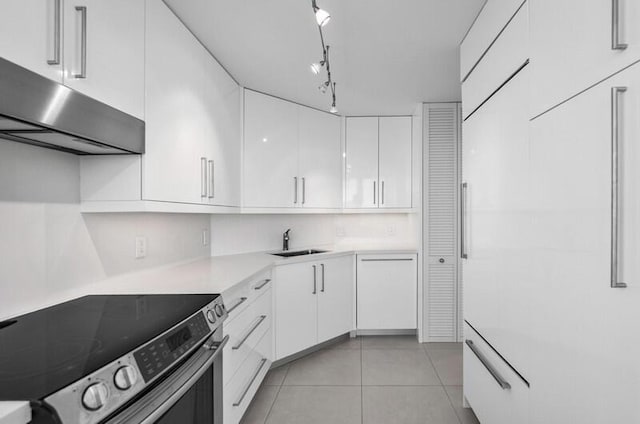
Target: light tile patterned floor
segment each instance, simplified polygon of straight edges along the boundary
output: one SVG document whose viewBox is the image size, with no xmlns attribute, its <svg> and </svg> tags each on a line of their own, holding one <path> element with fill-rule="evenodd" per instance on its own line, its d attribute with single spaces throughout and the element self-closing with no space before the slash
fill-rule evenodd
<svg viewBox="0 0 640 424">
<path fill-rule="evenodd" d="M 471 410 L 462 407 L 462 345 L 458 343 L 437 343 L 419 344 L 413 336 L 372 336 L 346 340 L 270 371 L 240 424 L 313 424 L 317 423 L 354 424 L 479 424 Z"/>
</svg>

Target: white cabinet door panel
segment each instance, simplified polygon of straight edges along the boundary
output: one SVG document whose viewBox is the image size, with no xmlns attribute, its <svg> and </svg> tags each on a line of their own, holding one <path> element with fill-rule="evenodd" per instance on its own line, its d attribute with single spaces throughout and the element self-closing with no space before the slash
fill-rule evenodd
<svg viewBox="0 0 640 424">
<path fill-rule="evenodd" d="M 318 343 L 328 340 L 353 330 L 353 303 L 355 294 L 354 273 L 354 262 L 353 255 L 320 261 L 320 267 L 318 297 Z"/>
<path fill-rule="evenodd" d="M 245 207 L 298 207 L 302 199 L 298 194 L 301 182 L 298 178 L 298 131 L 297 118 L 298 110 L 296 104 L 245 89 L 244 108 L 244 175 L 243 194 Z"/>
<path fill-rule="evenodd" d="M 305 207 L 316 208 L 340 208 L 342 204 L 342 168 L 341 145 L 341 119 L 337 116 L 305 107 L 299 106 L 299 169 L 301 205 Z"/>
<path fill-rule="evenodd" d="M 475 328 L 517 369 L 526 376 L 529 363 L 528 335 L 530 314 L 529 295 L 531 289 L 530 268 L 537 266 L 531 258 L 530 178 L 529 169 L 528 108 L 525 100 L 529 87 L 528 71 L 526 67 L 498 92 L 472 116 L 463 123 L 463 181 L 467 183 L 465 208 L 465 250 L 468 258 L 462 260 L 464 284 L 464 318 Z"/>
<path fill-rule="evenodd" d="M 535 182 L 532 201 L 535 206 L 535 266 L 532 270 L 535 280 L 532 308 L 535 312 L 532 329 L 533 347 L 532 373 L 537 379 L 531 387 L 531 424 L 627 422 L 640 422 L 640 412 L 636 406 L 640 389 L 640 340 L 636 329 L 640 318 L 640 270 L 637 258 L 639 249 L 640 183 L 638 176 L 640 124 L 640 68 L 636 66 L 602 83 L 532 122 L 532 177 Z M 620 213 L 619 278 L 629 285 L 624 289 L 610 288 L 612 117 L 612 87 L 628 87 L 619 99 Z"/>
<path fill-rule="evenodd" d="M 381 208 L 411 208 L 412 176 L 412 117 L 379 117 L 379 168 L 378 203 Z"/>
<path fill-rule="evenodd" d="M 640 3 L 636 0 L 619 0 L 619 41 L 629 46 L 624 50 L 612 50 L 613 27 L 612 10 L 613 0 L 604 0 L 590 1 L 587 8 L 584 0 L 563 0 L 561 1 L 540 1 L 530 2 L 531 43 L 532 45 L 531 60 L 535 90 L 532 90 L 532 115 L 536 116 L 543 112 L 640 59 Z"/>
<path fill-rule="evenodd" d="M 199 203 L 206 201 L 201 195 L 201 157 L 208 155 L 202 123 L 209 119 L 203 92 L 205 77 L 203 57 L 205 50 L 162 1 L 147 0 L 146 43 L 146 152 L 143 158 L 143 199 L 148 200 Z"/>
<path fill-rule="evenodd" d="M 145 0 L 64 0 L 64 70 L 65 84 L 71 88 L 138 118 L 144 119 L 145 35 Z M 78 78 L 74 76 L 81 73 L 81 42 L 83 30 L 80 7 L 86 7 L 86 78 Z"/>
<path fill-rule="evenodd" d="M 10 61 L 55 81 L 62 82 L 63 27 L 62 29 L 63 1 L 25 0 L 3 0 L 2 5 L 2 23 L 0 27 L 0 57 Z M 59 15 L 59 38 L 56 46 L 56 23 Z M 49 64 L 56 59 L 55 48 L 59 49 L 58 64 Z"/>
<path fill-rule="evenodd" d="M 277 267 L 275 271 L 275 309 L 276 359 L 280 359 L 303 350 L 316 344 L 317 338 L 317 293 L 319 289 L 317 282 L 317 263 L 300 263 Z"/>
<path fill-rule="evenodd" d="M 417 325 L 417 282 L 416 255 L 358 255 L 357 260 L 357 328 L 374 330 L 383 329 L 415 329 Z"/>
<path fill-rule="evenodd" d="M 347 117 L 346 122 L 346 162 L 345 181 L 346 185 L 345 208 L 374 208 L 378 207 L 377 183 L 378 179 L 378 117 Z"/>
</svg>

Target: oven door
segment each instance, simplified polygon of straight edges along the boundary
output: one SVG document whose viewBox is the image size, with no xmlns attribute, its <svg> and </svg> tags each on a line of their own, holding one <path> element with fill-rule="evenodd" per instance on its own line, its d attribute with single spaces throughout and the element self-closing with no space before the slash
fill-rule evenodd
<svg viewBox="0 0 640 424">
<path fill-rule="evenodd" d="M 219 341 L 222 330 L 218 329 L 190 358 L 168 377 L 158 385 L 113 418 L 107 420 L 105 424 L 200 424 L 205 423 L 222 424 L 222 351 L 228 340 L 228 336 Z"/>
</svg>

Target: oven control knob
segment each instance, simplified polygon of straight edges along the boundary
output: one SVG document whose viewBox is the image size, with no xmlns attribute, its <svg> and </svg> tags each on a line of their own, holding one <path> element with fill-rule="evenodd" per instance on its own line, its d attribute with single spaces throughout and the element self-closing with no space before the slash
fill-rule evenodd
<svg viewBox="0 0 640 424">
<path fill-rule="evenodd" d="M 119 368 L 114 375 L 114 384 L 118 389 L 123 390 L 127 390 L 132 387 L 136 383 L 138 378 L 138 374 L 135 368 L 128 365 L 126 365 Z"/>
<path fill-rule="evenodd" d="M 109 392 L 107 386 L 103 382 L 99 382 L 89 385 L 85 390 L 82 396 L 82 403 L 84 407 L 88 410 L 92 411 L 96 411 L 103 407 L 108 398 Z"/>
<path fill-rule="evenodd" d="M 223 316 L 225 312 L 224 307 L 222 304 L 216 304 L 214 307 L 215 312 L 218 317 L 222 317 Z"/>
<path fill-rule="evenodd" d="M 216 319 L 216 316 L 212 310 L 208 310 L 206 314 L 206 316 L 208 320 L 211 324 L 215 323 Z"/>
</svg>

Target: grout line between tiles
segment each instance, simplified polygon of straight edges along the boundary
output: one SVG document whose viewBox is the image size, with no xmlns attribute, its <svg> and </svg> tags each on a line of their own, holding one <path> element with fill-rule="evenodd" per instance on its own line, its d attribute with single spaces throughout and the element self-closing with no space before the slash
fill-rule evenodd
<svg viewBox="0 0 640 424">
<path fill-rule="evenodd" d="M 360 357 L 361 379 L 360 386 L 361 390 L 361 424 L 364 424 L 364 403 L 363 382 L 363 352 L 362 339 L 359 340 L 360 350 Z"/>
<path fill-rule="evenodd" d="M 427 357 L 437 377 L 440 382 L 440 384 L 443 388 L 444 390 L 444 384 L 439 374 L 439 373 L 425 347 L 423 345 L 423 351 L 424 353 Z"/>
<path fill-rule="evenodd" d="M 456 416 L 457 417 L 460 424 L 463 424 L 462 418 L 459 414 L 458 411 L 453 402 L 453 400 L 450 395 L 445 385 L 445 387 L 442 388 L 444 388 L 446 396 L 447 396 Z M 454 386 L 449 386 L 452 387 Z"/>
<path fill-rule="evenodd" d="M 280 393 L 288 374 L 291 367 L 288 365 L 284 376 L 281 383 L 279 384 L 277 393 L 276 394 L 267 414 L 265 417 L 264 422 L 263 424 L 265 424 L 268 420 L 274 406 L 279 397 Z"/>
</svg>

